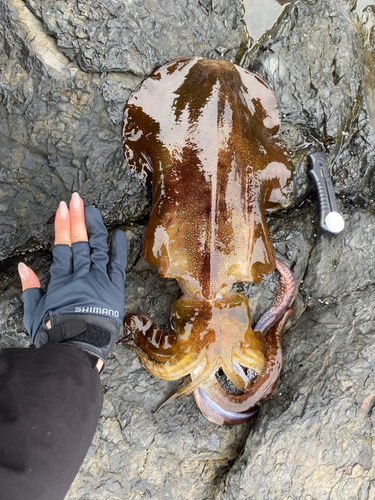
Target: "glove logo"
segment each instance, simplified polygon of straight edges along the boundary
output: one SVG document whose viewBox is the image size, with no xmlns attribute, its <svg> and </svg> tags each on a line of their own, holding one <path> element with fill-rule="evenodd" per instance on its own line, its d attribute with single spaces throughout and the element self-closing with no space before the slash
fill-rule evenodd
<svg viewBox="0 0 375 500">
<path fill-rule="evenodd" d="M 119 318 L 119 311 L 114 310 L 112 309 L 96 307 L 90 306 L 86 306 L 88 307 L 75 307 L 75 312 L 78 313 L 88 313 L 104 315 L 111 316 L 117 318 Z"/>
</svg>

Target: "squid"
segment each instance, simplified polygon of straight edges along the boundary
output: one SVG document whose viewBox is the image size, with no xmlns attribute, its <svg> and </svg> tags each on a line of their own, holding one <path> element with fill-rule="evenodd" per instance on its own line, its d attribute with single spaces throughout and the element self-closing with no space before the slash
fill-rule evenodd
<svg viewBox="0 0 375 500">
<path fill-rule="evenodd" d="M 174 302 L 172 309 L 173 329 L 167 333 L 159 329 L 152 320 L 138 313 L 131 313 L 125 319 L 126 336 L 120 343 L 136 352 L 143 367 L 153 375 L 164 380 L 176 380 L 190 374 L 192 381 L 173 395 L 159 407 L 193 392 L 196 402 L 205 417 L 217 424 L 235 425 L 253 418 L 258 410 L 257 402 L 271 396 L 278 383 L 282 362 L 282 335 L 287 321 L 293 312 L 289 306 L 295 294 L 294 276 L 287 266 L 275 258 L 266 219 L 266 213 L 287 201 L 292 187 L 292 167 L 285 148 L 277 138 L 280 122 L 275 96 L 266 83 L 248 70 L 228 62 L 192 57 L 171 62 L 154 71 L 132 94 L 125 108 L 123 129 L 124 153 L 131 170 L 142 183 L 152 187 L 152 208 L 143 249 L 145 260 L 158 268 L 161 277 L 176 278 L 181 288 L 181 297 Z M 270 308 L 252 328 L 249 303 L 244 295 L 233 290 L 233 285 L 238 282 L 260 283 L 264 277 L 276 270 L 280 275 L 280 290 Z M 230 395 L 222 388 L 216 376 L 220 368 L 242 395 Z"/>
</svg>

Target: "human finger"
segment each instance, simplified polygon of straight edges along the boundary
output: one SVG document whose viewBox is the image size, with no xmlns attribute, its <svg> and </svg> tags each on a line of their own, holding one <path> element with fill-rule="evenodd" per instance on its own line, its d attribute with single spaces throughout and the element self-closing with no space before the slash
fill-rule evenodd
<svg viewBox="0 0 375 500">
<path fill-rule="evenodd" d="M 55 216 L 55 240 L 54 245 L 71 245 L 70 224 L 70 217 L 69 210 L 65 201 L 61 201 Z"/>
<path fill-rule="evenodd" d="M 87 241 L 86 242 L 80 241 L 82 242 L 77 242 L 72 245 L 72 249 L 73 263 L 74 274 L 76 278 L 84 276 L 90 271 L 91 262 L 90 255 L 90 249 L 89 245 Z"/>
<path fill-rule="evenodd" d="M 70 232 L 71 244 L 79 242 L 88 241 L 88 238 L 85 220 L 85 213 L 84 206 L 83 202 L 78 193 L 74 192 L 72 196 L 70 204 Z"/>
<path fill-rule="evenodd" d="M 24 310 L 23 321 L 27 331 L 32 337 L 35 314 L 40 302 L 45 294 L 40 288 L 29 288 L 24 291 L 21 298 L 24 304 Z"/>
<path fill-rule="evenodd" d="M 55 279 L 63 278 L 72 273 L 73 268 L 72 255 L 72 249 L 70 245 L 59 244 L 54 246 L 52 253 L 53 255 L 53 262 L 50 268 L 51 282 Z"/>
<path fill-rule="evenodd" d="M 18 264 L 18 272 L 21 280 L 22 286 L 22 291 L 24 291 L 33 288 L 40 288 L 41 286 L 38 278 L 32 269 L 27 266 L 23 263 L 22 262 Z"/>
<path fill-rule="evenodd" d="M 91 253 L 91 260 L 92 270 L 96 269 L 107 274 L 107 265 L 109 260 L 107 240 L 108 236 L 108 233 L 99 210 L 92 206 L 87 206 L 85 210 L 87 229 L 90 237 L 89 242 Z"/>
<path fill-rule="evenodd" d="M 123 290 L 126 277 L 127 253 L 127 239 L 125 234 L 122 230 L 118 230 L 113 233 L 111 240 L 109 255 L 108 274 L 112 282 L 118 289 Z"/>
<path fill-rule="evenodd" d="M 22 296 L 22 300 L 24 304 L 24 313 L 23 320 L 27 331 L 31 336 L 33 319 L 36 309 L 44 294 L 40 287 L 40 283 L 35 273 L 27 266 L 22 262 L 18 264 L 18 272 L 21 279 L 23 292 Z"/>
</svg>

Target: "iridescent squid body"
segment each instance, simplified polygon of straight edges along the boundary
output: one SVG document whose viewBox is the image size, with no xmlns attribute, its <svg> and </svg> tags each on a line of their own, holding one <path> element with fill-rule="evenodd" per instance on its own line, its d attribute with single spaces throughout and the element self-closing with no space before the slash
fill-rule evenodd
<svg viewBox="0 0 375 500">
<path fill-rule="evenodd" d="M 174 380 L 190 374 L 193 381 L 170 398 L 168 402 L 194 391 L 196 401 L 203 414 L 210 420 L 219 424 L 237 424 L 249 419 L 256 413 L 259 400 L 272 396 L 278 382 L 282 361 L 281 339 L 285 324 L 292 311 L 289 306 L 294 294 L 294 280 L 291 271 L 275 258 L 266 220 L 265 212 L 286 201 L 290 188 L 292 172 L 285 150 L 275 137 L 280 124 L 275 95 L 262 80 L 245 69 L 227 62 L 194 57 L 172 62 L 158 69 L 137 88 L 130 98 L 125 109 L 123 133 L 125 155 L 132 171 L 146 184 L 152 184 L 152 209 L 143 250 L 144 257 L 151 264 L 159 268 L 161 277 L 178 279 L 183 295 L 173 304 L 174 331 L 164 333 L 149 319 L 139 314 L 129 314 L 125 321 L 127 335 L 124 344 L 137 352 L 143 366 L 153 375 L 165 380 Z M 277 268 L 281 277 L 280 290 L 272 306 L 252 329 L 248 302 L 245 296 L 231 290 L 236 282 L 258 283 Z M 219 367 L 242 394 L 229 395 L 220 385 L 215 375 Z M 126 342 L 132 336 L 138 347 Z"/>
</svg>

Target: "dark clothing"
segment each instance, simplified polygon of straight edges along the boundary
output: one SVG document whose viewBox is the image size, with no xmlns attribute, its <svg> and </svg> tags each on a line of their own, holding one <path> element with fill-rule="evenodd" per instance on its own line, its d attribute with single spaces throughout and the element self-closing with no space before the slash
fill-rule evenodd
<svg viewBox="0 0 375 500">
<path fill-rule="evenodd" d="M 47 344 L 39 349 L 12 348 L 0 350 L 0 500 L 63 500 L 79 469 L 93 438 L 101 411 L 103 398 L 100 378 L 95 368 L 96 360 L 74 346 L 59 344 Z"/>
</svg>

